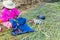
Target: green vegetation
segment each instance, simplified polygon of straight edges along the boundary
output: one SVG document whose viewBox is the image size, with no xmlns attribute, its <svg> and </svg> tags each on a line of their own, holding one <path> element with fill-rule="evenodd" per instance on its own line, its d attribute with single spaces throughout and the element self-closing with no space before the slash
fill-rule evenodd
<svg viewBox="0 0 60 40">
<path fill-rule="evenodd" d="M 56 0 L 59 2 L 60 2 L 60 0 Z"/>
</svg>

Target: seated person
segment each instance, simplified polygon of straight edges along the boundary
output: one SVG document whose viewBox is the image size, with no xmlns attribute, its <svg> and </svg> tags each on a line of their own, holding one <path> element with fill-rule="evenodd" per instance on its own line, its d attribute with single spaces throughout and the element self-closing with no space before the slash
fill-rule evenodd
<svg viewBox="0 0 60 40">
<path fill-rule="evenodd" d="M 0 18 L 0 23 L 4 26 L 6 26 L 9 30 L 11 27 L 11 23 L 9 21 L 10 19 L 14 19 L 17 18 L 20 12 L 19 11 L 16 7 L 16 6 L 12 1 L 8 0 L 9 1 L 3 1 L 3 5 L 4 7 L 2 9 L 0 15 L 1 13 Z"/>
</svg>

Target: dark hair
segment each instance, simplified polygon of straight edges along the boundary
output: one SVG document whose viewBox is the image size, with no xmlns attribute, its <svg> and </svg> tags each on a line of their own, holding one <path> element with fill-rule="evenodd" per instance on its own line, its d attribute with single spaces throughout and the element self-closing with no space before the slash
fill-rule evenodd
<svg viewBox="0 0 60 40">
<path fill-rule="evenodd" d="M 1 8 L 4 9 L 6 7 Z"/>
<path fill-rule="evenodd" d="M 3 9 L 7 7 L 3 7 L 2 9 Z M 9 10 L 11 9 L 6 8 Z"/>
</svg>

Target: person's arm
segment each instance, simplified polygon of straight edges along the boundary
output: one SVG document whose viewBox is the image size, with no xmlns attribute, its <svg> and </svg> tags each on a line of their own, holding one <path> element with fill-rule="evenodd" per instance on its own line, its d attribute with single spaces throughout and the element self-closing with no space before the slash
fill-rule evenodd
<svg viewBox="0 0 60 40">
<path fill-rule="evenodd" d="M 19 16 L 20 12 L 18 9 L 14 8 L 15 14 L 15 18 L 17 18 Z"/>
<path fill-rule="evenodd" d="M 0 22 L 3 22 L 8 20 L 6 17 L 6 9 L 5 8 L 1 10 Z"/>
</svg>

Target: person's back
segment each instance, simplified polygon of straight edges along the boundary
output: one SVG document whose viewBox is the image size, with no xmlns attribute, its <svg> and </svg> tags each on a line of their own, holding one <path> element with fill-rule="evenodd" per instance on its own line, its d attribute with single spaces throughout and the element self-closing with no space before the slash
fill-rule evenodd
<svg viewBox="0 0 60 40">
<path fill-rule="evenodd" d="M 3 21 L 8 21 L 6 20 L 14 19 L 16 15 L 17 17 L 19 15 L 19 11 L 15 8 L 11 9 L 4 8 L 1 10 L 2 16 L 3 17 L 1 17 Z"/>
</svg>

